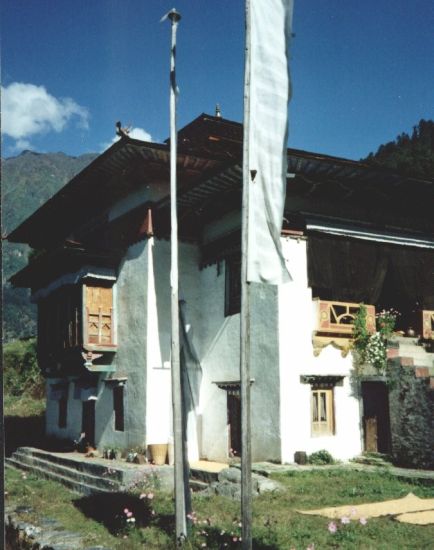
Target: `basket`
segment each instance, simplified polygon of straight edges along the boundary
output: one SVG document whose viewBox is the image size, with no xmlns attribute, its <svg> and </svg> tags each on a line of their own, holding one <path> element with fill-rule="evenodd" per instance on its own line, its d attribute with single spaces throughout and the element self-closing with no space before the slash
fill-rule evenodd
<svg viewBox="0 0 434 550">
<path fill-rule="evenodd" d="M 167 443 L 163 444 L 152 444 L 148 445 L 152 460 L 155 465 L 165 465 L 168 451 L 168 444 Z"/>
</svg>

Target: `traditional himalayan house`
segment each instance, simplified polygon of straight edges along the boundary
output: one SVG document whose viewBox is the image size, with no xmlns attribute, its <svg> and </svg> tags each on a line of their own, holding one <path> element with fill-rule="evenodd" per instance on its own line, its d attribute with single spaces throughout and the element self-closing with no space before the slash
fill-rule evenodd
<svg viewBox="0 0 434 550">
<path fill-rule="evenodd" d="M 355 377 L 351 344 L 353 319 L 362 302 L 367 305 L 367 329 L 375 331 L 375 311 L 393 307 L 401 312 L 399 329 L 416 331 L 426 343 L 433 338 L 434 294 L 434 255 L 433 182 L 414 179 L 354 161 L 289 149 L 285 217 L 281 239 L 293 280 L 281 286 L 252 285 L 251 379 L 253 460 L 294 461 L 294 452 L 327 449 L 335 458 L 349 459 L 367 448 L 390 452 L 398 444 L 393 433 L 403 433 L 398 405 L 389 403 L 390 392 L 383 376 Z M 170 343 L 169 146 L 123 137 L 94 161 L 14 231 L 8 239 L 45 250 L 12 278 L 14 285 L 31 288 L 32 298 L 38 305 L 38 358 L 47 381 L 46 433 L 75 440 L 82 431 L 96 447 L 114 446 L 126 449 L 171 441 Z M 202 115 L 180 131 L 178 155 L 182 366 L 189 458 L 224 460 L 240 453 L 239 315 L 240 309 L 240 231 L 242 126 L 222 118 Z M 398 337 L 389 356 L 416 381 L 429 399 L 433 376 L 433 356 L 414 338 Z M 432 430 L 432 419 L 425 419 L 427 430 Z"/>
</svg>

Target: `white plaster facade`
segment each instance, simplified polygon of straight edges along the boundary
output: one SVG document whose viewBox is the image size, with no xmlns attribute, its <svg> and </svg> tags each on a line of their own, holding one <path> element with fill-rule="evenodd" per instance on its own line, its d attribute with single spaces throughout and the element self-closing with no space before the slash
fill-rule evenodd
<svg viewBox="0 0 434 550">
<path fill-rule="evenodd" d="M 329 346 L 316 358 L 313 353 L 312 334 L 314 327 L 313 302 L 307 279 L 306 240 L 282 237 L 283 251 L 289 263 L 293 280 L 279 287 L 253 284 L 252 289 L 251 364 L 252 388 L 252 459 L 292 462 L 296 451 L 310 452 L 325 448 L 337 459 L 349 459 L 362 451 L 359 397 L 351 388 L 350 375 L 352 364 L 351 354 L 344 358 L 339 351 Z M 125 377 L 125 429 L 121 432 L 114 430 L 113 387 L 102 373 L 98 376 L 95 427 L 95 441 L 100 446 L 131 447 L 171 441 L 171 411 L 170 340 L 170 242 L 151 237 L 130 246 L 120 267 L 116 287 L 116 308 L 118 323 L 118 349 L 115 357 L 116 377 Z M 190 459 L 227 460 L 229 456 L 227 392 L 215 383 L 221 381 L 239 381 L 239 314 L 225 316 L 225 261 L 217 262 L 200 269 L 199 249 L 196 244 L 180 243 L 180 298 L 186 337 L 184 363 L 187 373 L 188 454 Z M 342 375 L 342 383 L 334 387 L 335 434 L 321 437 L 311 435 L 311 418 L 310 385 L 299 380 L 302 375 Z M 76 440 L 80 432 L 82 402 L 74 396 L 74 378 L 69 382 L 67 425 L 64 429 L 57 427 L 58 402 L 47 399 L 47 433 Z M 234 215 L 204 230 L 207 238 L 216 238 L 234 225 Z M 48 385 L 55 383 L 56 379 L 48 379 Z"/>
</svg>

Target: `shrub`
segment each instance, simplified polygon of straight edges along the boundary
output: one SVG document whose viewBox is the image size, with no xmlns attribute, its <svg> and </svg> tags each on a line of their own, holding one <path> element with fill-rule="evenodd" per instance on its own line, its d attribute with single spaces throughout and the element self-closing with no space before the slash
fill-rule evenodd
<svg viewBox="0 0 434 550">
<path fill-rule="evenodd" d="M 327 450 L 323 449 L 313 453 L 308 456 L 308 464 L 321 465 L 334 464 L 335 462 L 334 458 L 332 456 Z"/>
<path fill-rule="evenodd" d="M 16 396 L 21 396 L 25 394 L 32 397 L 39 398 L 43 396 L 45 392 L 45 382 L 37 363 L 36 348 L 36 343 L 35 339 L 28 339 L 26 340 L 18 340 L 8 343 L 4 346 L 3 363 L 3 377 L 5 394 Z"/>
</svg>

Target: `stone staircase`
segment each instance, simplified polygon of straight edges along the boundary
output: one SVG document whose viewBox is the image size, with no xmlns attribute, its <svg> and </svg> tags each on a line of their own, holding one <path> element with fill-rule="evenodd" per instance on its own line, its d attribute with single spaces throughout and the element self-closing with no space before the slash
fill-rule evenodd
<svg viewBox="0 0 434 550">
<path fill-rule="evenodd" d="M 228 467 L 229 465 L 205 461 L 198 461 L 190 464 L 190 476 L 189 485 L 193 492 L 196 492 L 208 489 L 211 484 L 217 482 L 219 477 L 220 472 Z"/>
<path fill-rule="evenodd" d="M 150 475 L 156 475 L 162 490 L 170 490 L 173 486 L 173 469 L 169 466 L 135 465 L 118 461 L 109 461 L 97 458 L 87 458 L 78 453 L 54 453 L 30 447 L 19 447 L 10 458 L 6 458 L 5 462 L 6 466 L 31 472 L 41 477 L 59 482 L 75 492 L 86 495 L 102 493 L 125 491 L 128 487 Z"/>
<path fill-rule="evenodd" d="M 418 338 L 402 337 L 394 337 L 388 344 L 388 360 L 396 361 L 402 366 L 414 369 L 415 378 L 422 378 L 426 380 L 432 390 L 434 390 L 434 354 L 431 347 L 429 350 L 419 342 Z"/>
</svg>

